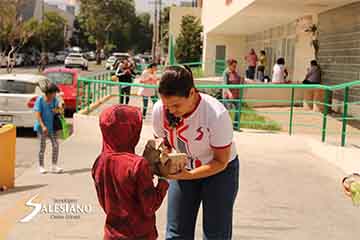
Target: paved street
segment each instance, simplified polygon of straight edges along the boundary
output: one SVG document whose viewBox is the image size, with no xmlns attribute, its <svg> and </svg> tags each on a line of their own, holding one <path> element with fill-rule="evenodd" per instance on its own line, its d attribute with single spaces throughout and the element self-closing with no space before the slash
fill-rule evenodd
<svg viewBox="0 0 360 240">
<path fill-rule="evenodd" d="M 89 67 L 88 71 L 82 71 L 80 68 L 79 70 L 81 74 L 81 75 L 85 75 L 93 73 L 98 71 L 102 71 L 105 70 L 104 66 L 105 62 L 103 61 L 102 60 L 102 65 L 96 65 L 95 62 L 89 62 Z M 15 67 L 12 73 L 20 73 L 35 74 L 39 74 L 38 69 L 37 67 L 34 66 L 30 67 Z M 62 64 L 51 64 L 53 65 L 48 65 L 47 68 L 56 67 L 64 67 L 64 65 Z M 7 74 L 6 68 L 0 68 L 0 74 Z"/>
</svg>

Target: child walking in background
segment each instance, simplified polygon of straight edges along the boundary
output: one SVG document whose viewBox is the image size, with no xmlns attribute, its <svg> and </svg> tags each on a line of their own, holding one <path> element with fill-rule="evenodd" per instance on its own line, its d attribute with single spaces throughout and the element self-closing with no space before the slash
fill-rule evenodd
<svg viewBox="0 0 360 240">
<path fill-rule="evenodd" d="M 38 133 L 37 134 L 40 140 L 39 161 L 39 170 L 42 175 L 47 172 L 44 165 L 44 157 L 46 146 L 46 139 L 49 138 L 52 144 L 52 173 L 60 173 L 64 170 L 57 166 L 59 153 L 59 147 L 58 140 L 54 126 L 54 120 L 55 114 L 63 111 L 61 102 L 56 98 L 56 94 L 59 92 L 59 88 L 53 83 L 49 83 L 45 89 L 45 95 L 37 98 L 34 106 L 34 110 L 36 115 L 36 119 L 34 127 L 34 131 Z"/>
</svg>

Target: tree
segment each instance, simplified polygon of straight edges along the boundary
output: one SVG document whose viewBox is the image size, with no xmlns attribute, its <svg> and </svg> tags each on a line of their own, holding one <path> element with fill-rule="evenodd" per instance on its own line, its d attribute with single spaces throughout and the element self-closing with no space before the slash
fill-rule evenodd
<svg viewBox="0 0 360 240">
<path fill-rule="evenodd" d="M 121 28 L 132 22 L 135 18 L 135 8 L 133 0 L 81 0 L 80 13 L 81 17 L 83 18 L 83 22 L 81 22 L 88 35 L 90 43 L 95 43 L 96 47 L 96 52 L 97 64 L 101 64 L 100 54 L 106 43 L 107 38 L 111 32 L 115 28 Z"/>
<path fill-rule="evenodd" d="M 65 40 L 64 32 L 66 24 L 66 20 L 56 12 L 46 12 L 44 17 L 44 21 L 38 25 L 37 36 L 42 40 L 43 44 L 43 50 L 50 51 L 56 51 L 64 48 Z"/>
<path fill-rule="evenodd" d="M 89 35 L 84 27 L 84 20 L 83 16 L 76 16 L 73 27 L 74 29 L 73 35 L 71 39 L 70 40 L 70 45 L 73 46 L 80 46 L 84 49 L 94 49 L 96 48 L 95 44 L 90 43 L 89 40 Z"/>
<path fill-rule="evenodd" d="M 150 51 L 152 46 L 153 28 L 152 24 L 150 22 L 150 18 L 151 18 L 149 13 L 142 13 L 136 17 L 136 21 L 135 22 L 132 26 L 132 32 L 131 34 L 132 44 L 131 48 L 137 52 L 141 52 L 142 53 L 148 51 Z"/>
<path fill-rule="evenodd" d="M 169 41 L 169 30 L 170 12 L 170 6 L 166 7 L 165 7 L 161 13 L 161 27 L 162 25 L 161 32 L 161 45 L 165 53 L 167 53 L 168 49 Z"/>
<path fill-rule="evenodd" d="M 26 0 L 2 0 L 0 7 L 0 40 L 4 49 L 6 46 L 10 46 L 10 50 L 8 53 L 8 57 L 18 48 L 25 44 L 36 32 L 36 28 L 33 27 L 36 25 L 36 20 L 31 19 L 24 21 L 21 11 L 25 4 L 26 4 Z"/>
<path fill-rule="evenodd" d="M 202 38 L 201 40 L 202 27 L 200 23 L 200 20 L 195 17 L 190 15 L 187 15 L 182 18 L 181 31 L 179 36 L 176 41 L 175 56 L 179 62 L 188 62 L 199 61 L 201 57 L 202 51 Z"/>
</svg>

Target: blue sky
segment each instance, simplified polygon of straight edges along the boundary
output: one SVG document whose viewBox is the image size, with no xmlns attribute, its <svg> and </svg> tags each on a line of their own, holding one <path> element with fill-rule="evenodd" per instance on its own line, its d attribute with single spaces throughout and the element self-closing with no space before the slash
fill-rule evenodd
<svg viewBox="0 0 360 240">
<path fill-rule="evenodd" d="M 149 2 L 155 1 L 153 0 L 135 0 L 136 8 L 138 12 L 145 12 L 143 11 L 152 12 L 153 10 L 153 5 L 149 4 Z M 163 0 L 164 5 L 169 5 L 175 3 L 177 3 L 176 4 L 182 1 L 191 1 L 189 0 Z M 46 2 L 60 4 L 64 4 L 65 0 L 45 0 Z"/>
</svg>

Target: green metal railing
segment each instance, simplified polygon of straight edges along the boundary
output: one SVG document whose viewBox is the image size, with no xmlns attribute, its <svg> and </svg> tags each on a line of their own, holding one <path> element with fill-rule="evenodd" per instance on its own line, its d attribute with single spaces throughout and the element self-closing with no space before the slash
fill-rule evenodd
<svg viewBox="0 0 360 240">
<path fill-rule="evenodd" d="M 309 129 L 320 130 L 320 137 L 324 143 L 330 135 L 340 134 L 340 138 L 341 146 L 345 146 L 348 136 L 349 138 L 348 125 L 349 121 L 356 121 L 360 120 L 360 116 L 353 116 L 349 115 L 351 107 L 360 107 L 360 101 L 353 101 L 353 97 L 350 90 L 360 86 L 360 81 L 331 86 L 321 85 L 285 84 L 256 84 L 234 85 L 200 85 L 196 86 L 200 91 L 205 92 L 216 97 L 227 106 L 230 113 L 233 119 L 234 129 L 238 130 L 249 127 L 253 128 L 273 130 L 279 130 L 286 127 L 289 135 L 293 135 L 295 129 L 299 127 Z M 157 86 L 132 83 L 115 82 L 111 80 L 111 72 L 104 72 L 99 74 L 79 79 L 77 91 L 78 95 L 77 102 L 78 110 L 83 109 L 90 110 L 91 104 L 106 96 L 110 96 L 119 97 L 119 103 L 121 97 L 127 97 L 121 90 L 125 87 L 129 87 L 136 88 L 140 87 L 157 89 Z M 246 97 L 245 91 L 250 91 L 253 89 L 262 89 L 265 91 L 271 91 L 271 89 L 282 89 L 287 90 L 291 93 L 289 99 L 250 99 Z M 297 91 L 309 91 L 316 89 L 323 91 L 323 100 L 311 100 L 305 101 L 301 99 L 299 100 L 295 98 Z M 340 133 L 330 130 L 328 126 L 329 116 L 333 107 L 342 107 L 342 113 L 340 117 L 333 117 L 331 118 L 341 122 L 341 128 Z M 262 108 L 260 110 L 251 106 L 258 103 L 265 104 L 282 104 L 287 106 L 286 110 L 270 111 Z M 304 111 L 299 111 L 299 108 L 303 103 L 316 104 L 323 107 L 322 112 Z M 224 99 L 222 93 L 225 89 L 238 90 L 240 96 L 236 99 Z M 301 122 L 296 118 L 300 116 L 315 119 L 319 119 L 318 123 L 313 122 L 309 123 Z M 131 95 L 131 103 L 142 107 L 142 101 L 136 102 L 139 96 Z M 287 121 L 276 121 L 267 119 L 269 115 L 281 117 Z M 336 93 L 337 97 L 341 95 L 341 102 L 337 103 L 332 102 L 332 94 Z M 188 65 L 194 66 L 199 65 L 199 63 L 188 63 Z"/>
</svg>

